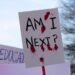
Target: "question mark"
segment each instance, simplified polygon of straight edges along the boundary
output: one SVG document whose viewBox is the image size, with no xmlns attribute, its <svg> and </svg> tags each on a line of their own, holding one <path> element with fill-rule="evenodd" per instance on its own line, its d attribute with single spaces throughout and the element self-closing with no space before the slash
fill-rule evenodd
<svg viewBox="0 0 75 75">
<path fill-rule="evenodd" d="M 54 43 L 56 43 L 57 35 L 55 34 L 53 35 L 54 39 Z"/>
</svg>

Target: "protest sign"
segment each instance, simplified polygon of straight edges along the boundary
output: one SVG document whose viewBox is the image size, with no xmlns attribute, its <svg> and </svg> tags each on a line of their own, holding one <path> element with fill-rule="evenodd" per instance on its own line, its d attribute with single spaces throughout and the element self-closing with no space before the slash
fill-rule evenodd
<svg viewBox="0 0 75 75">
<path fill-rule="evenodd" d="M 24 63 L 24 51 L 22 49 L 8 46 L 0 45 L 0 63 Z"/>
<path fill-rule="evenodd" d="M 41 10 L 35 11 L 23 12 L 19 12 L 20 25 L 21 29 L 22 38 L 24 51 L 25 55 L 25 62 L 27 67 L 31 67 L 42 66 L 43 64 L 46 65 L 57 64 L 62 63 L 64 62 L 64 58 L 63 49 L 61 36 L 60 27 L 59 19 L 58 10 L 56 7 L 55 9 L 51 9 Z"/>
</svg>

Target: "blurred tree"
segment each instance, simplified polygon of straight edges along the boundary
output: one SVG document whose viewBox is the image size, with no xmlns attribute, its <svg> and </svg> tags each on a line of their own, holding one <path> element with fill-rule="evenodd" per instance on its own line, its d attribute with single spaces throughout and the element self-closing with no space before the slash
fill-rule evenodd
<svg viewBox="0 0 75 75">
<path fill-rule="evenodd" d="M 64 42 L 65 44 L 64 48 L 66 55 L 66 61 L 68 58 L 70 62 L 71 61 L 72 64 L 75 64 L 75 1 L 73 0 L 63 0 L 62 2 L 61 0 L 61 5 L 60 14 L 61 18 L 62 30 L 63 33 L 66 38 Z"/>
</svg>

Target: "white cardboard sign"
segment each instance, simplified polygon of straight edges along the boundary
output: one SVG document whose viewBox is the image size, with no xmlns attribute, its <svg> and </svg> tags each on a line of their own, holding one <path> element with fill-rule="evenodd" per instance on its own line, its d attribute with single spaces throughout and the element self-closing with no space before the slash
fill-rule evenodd
<svg viewBox="0 0 75 75">
<path fill-rule="evenodd" d="M 12 47 L 1 45 L 0 46 L 0 63 L 3 63 L 1 64 L 6 63 L 24 63 L 24 51 L 22 49 L 18 48 Z"/>
<path fill-rule="evenodd" d="M 56 8 L 54 9 L 40 10 L 36 11 L 22 12 L 19 13 L 20 24 L 22 36 L 23 46 L 25 54 L 25 62 L 27 67 L 33 67 L 40 66 L 43 64 L 41 63 L 42 61 L 45 63 L 42 63 L 45 65 L 58 64 L 64 62 L 64 57 L 62 43 L 60 28 L 59 19 L 58 13 L 58 9 Z"/>
</svg>

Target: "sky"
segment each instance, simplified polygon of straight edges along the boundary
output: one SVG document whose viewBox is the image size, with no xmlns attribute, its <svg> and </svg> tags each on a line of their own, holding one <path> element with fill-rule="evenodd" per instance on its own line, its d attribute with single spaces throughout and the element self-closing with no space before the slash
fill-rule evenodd
<svg viewBox="0 0 75 75">
<path fill-rule="evenodd" d="M 21 33 L 20 30 L 19 17 L 18 12 L 26 11 L 35 10 L 39 10 L 49 8 L 54 8 L 59 7 L 58 4 L 59 6 L 59 1 L 57 0 L 0 0 L 0 43 L 1 45 L 5 45 L 21 48 L 23 48 L 22 43 Z M 30 75 L 28 74 L 32 75 L 36 75 L 34 74 L 39 75 L 41 75 L 40 68 L 36 68 L 27 70 L 24 66 L 26 65 L 22 64 L 19 65 L 19 64 L 14 65 L 16 64 L 10 64 L 12 65 L 8 64 L 1 65 L 0 63 L 0 74 L 3 75 L 26 75 L 24 74 Z M 51 73 L 51 75 L 58 75 L 62 75 L 61 72 L 63 72 L 63 75 L 70 75 L 69 74 L 69 65 L 67 64 L 61 64 L 59 65 L 51 67 L 49 65 L 47 68 L 47 75 L 50 75 L 50 71 Z M 58 70 L 57 68 L 58 66 Z M 65 71 L 66 69 L 66 73 Z"/>
</svg>

